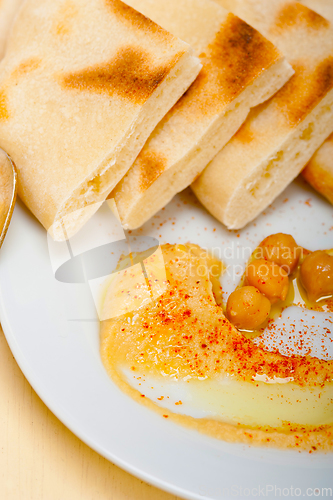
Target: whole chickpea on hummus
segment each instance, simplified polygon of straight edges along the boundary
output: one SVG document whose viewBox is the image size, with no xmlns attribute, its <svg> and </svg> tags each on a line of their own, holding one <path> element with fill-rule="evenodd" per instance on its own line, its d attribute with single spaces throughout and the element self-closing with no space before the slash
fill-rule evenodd
<svg viewBox="0 0 333 500">
<path fill-rule="evenodd" d="M 165 417 L 214 437 L 228 441 L 312 451 L 333 449 L 333 362 L 309 356 L 285 356 L 277 352 L 269 352 L 258 346 L 240 330 L 256 330 L 264 324 L 276 304 L 284 304 L 294 279 L 299 279 L 310 301 L 319 297 L 327 301 L 333 294 L 332 281 L 333 257 L 324 252 L 329 258 L 303 251 L 289 235 L 278 234 L 264 240 L 249 262 L 242 285 L 230 295 L 225 313 L 220 305 L 221 293 L 219 278 L 223 270 L 223 264 L 196 245 L 162 245 L 158 253 L 132 256 L 132 264 L 139 261 L 145 263 L 146 275 L 141 281 L 134 270 L 135 266 L 128 267 L 128 257 L 121 260 L 114 278 L 108 282 L 104 302 L 104 315 L 115 304 L 123 304 L 118 316 L 101 322 L 101 356 L 109 375 L 127 394 Z M 158 380 L 172 380 L 185 384 L 189 391 L 195 391 L 204 399 L 212 396 L 217 410 L 212 418 L 197 418 L 165 408 L 162 403 L 154 401 L 132 386 L 124 373 L 124 369 L 133 373 L 133 377 L 151 376 Z M 318 273 L 315 282 L 308 278 L 312 273 L 311 267 Z M 280 253 L 288 247 L 294 258 Z M 143 304 L 133 311 L 133 301 Z"/>
</svg>

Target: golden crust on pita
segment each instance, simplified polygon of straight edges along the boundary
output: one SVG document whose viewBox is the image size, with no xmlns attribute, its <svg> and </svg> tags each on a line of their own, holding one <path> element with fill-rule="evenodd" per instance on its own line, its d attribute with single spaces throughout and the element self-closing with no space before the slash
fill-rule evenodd
<svg viewBox="0 0 333 500">
<path fill-rule="evenodd" d="M 261 75 L 264 68 L 268 68 L 281 58 L 281 53 L 257 31 L 230 12 L 204 53 L 200 57 L 203 67 L 198 77 L 175 107 L 175 111 L 180 108 L 186 110 L 188 116 L 195 120 L 198 115 L 210 114 L 215 115 L 220 112 L 238 96 L 241 92 Z"/>
<path fill-rule="evenodd" d="M 287 119 L 291 127 L 298 126 L 307 116 L 320 102 L 333 87 L 333 56 L 329 56 L 310 69 L 306 63 L 302 60 L 293 63 L 293 67 L 295 71 L 294 75 L 277 94 L 275 98 L 275 104 Z"/>
<path fill-rule="evenodd" d="M 70 0 L 68 0 L 66 3 L 62 4 L 58 12 L 58 16 L 56 16 L 53 22 L 53 31 L 56 36 L 65 39 L 70 33 L 74 27 L 76 15 L 78 14 L 78 9 L 76 5 Z"/>
<path fill-rule="evenodd" d="M 158 87 L 185 51 L 165 61 L 163 65 L 155 66 L 154 65 L 149 54 L 139 48 L 141 47 L 125 46 L 120 49 L 112 60 L 106 63 L 97 65 L 72 73 L 64 75 L 61 79 L 61 85 L 66 89 L 75 89 L 81 91 L 85 91 L 94 92 L 100 94 L 105 93 L 111 96 L 115 95 L 121 98 L 129 99 L 136 104 L 144 104 Z"/>
<path fill-rule="evenodd" d="M 327 20 L 313 10 L 300 8 L 296 3 L 292 3 L 287 3 L 282 7 L 277 16 L 274 25 L 271 29 L 273 33 L 275 31 L 281 33 L 288 31 L 294 27 L 304 29 L 304 26 L 310 30 L 321 30 L 324 28 L 329 28 L 330 24 Z"/>
<path fill-rule="evenodd" d="M 318 14 L 319 14 L 327 20 L 332 23 L 333 17 L 333 2 L 330 0 L 300 0 L 300 4 L 301 3 L 306 6 L 310 9 L 314 11 Z"/>
<path fill-rule="evenodd" d="M 105 0 L 107 7 L 111 10 L 114 15 L 119 16 L 122 22 L 126 22 L 133 29 L 141 31 L 144 31 L 150 35 L 152 35 L 159 39 L 172 41 L 173 36 L 169 32 L 165 30 L 158 24 L 153 21 L 134 8 L 130 7 L 130 2 L 126 3 L 119 0 Z"/>
</svg>

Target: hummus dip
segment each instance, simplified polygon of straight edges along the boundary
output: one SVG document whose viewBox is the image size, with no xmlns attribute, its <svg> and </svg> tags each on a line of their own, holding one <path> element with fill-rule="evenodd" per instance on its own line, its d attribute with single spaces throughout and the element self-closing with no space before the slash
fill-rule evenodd
<svg viewBox="0 0 333 500">
<path fill-rule="evenodd" d="M 221 289 L 218 279 L 223 269 L 222 263 L 196 245 L 175 245 L 165 244 L 151 255 L 147 253 L 127 256 L 119 263 L 117 271 L 107 283 L 103 304 L 104 319 L 101 323 L 101 357 L 107 371 L 115 383 L 132 398 L 157 412 L 164 417 L 211 436 L 228 441 L 285 448 L 295 448 L 310 451 L 333 449 L 333 361 L 326 361 L 310 356 L 285 356 L 277 352 L 269 352 L 254 343 L 233 326 L 225 316 L 221 307 Z M 143 376 L 184 381 L 204 399 L 213 398 L 213 403 L 224 410 L 215 418 L 194 418 L 184 413 L 174 412 L 158 404 L 130 384 L 123 369 L 133 372 L 133 377 Z"/>
</svg>

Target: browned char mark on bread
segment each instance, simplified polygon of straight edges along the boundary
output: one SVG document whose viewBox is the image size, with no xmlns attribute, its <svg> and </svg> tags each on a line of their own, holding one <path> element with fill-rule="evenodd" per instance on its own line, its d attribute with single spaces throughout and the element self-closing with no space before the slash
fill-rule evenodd
<svg viewBox="0 0 333 500">
<path fill-rule="evenodd" d="M 37 70 L 41 65 L 42 60 L 39 58 L 34 57 L 23 61 L 13 70 L 11 74 L 11 78 L 16 79 L 20 78 L 26 75 L 32 71 Z"/>
<path fill-rule="evenodd" d="M 164 171 L 166 167 L 167 161 L 165 157 L 161 153 L 155 152 L 151 150 L 143 150 L 140 154 L 137 159 L 138 164 L 140 168 L 140 187 L 142 191 L 147 190 Z"/>
<path fill-rule="evenodd" d="M 180 53 L 163 65 L 155 66 L 152 62 L 150 55 L 139 47 L 131 46 L 121 48 L 110 62 L 86 68 L 77 72 L 65 75 L 61 80 L 62 86 L 68 89 L 73 89 L 98 93 L 106 93 L 110 95 L 116 95 L 129 100 L 136 104 L 143 104 L 160 84 L 182 55 L 184 53 Z"/>
<path fill-rule="evenodd" d="M 236 16 L 229 14 L 226 22 L 217 34 L 215 39 L 209 48 L 210 54 L 210 61 L 218 69 L 217 80 L 230 100 L 235 97 L 266 69 L 275 61 L 279 59 L 280 55 L 279 51 L 257 31 Z"/>
<path fill-rule="evenodd" d="M 203 67 L 197 79 L 188 90 L 177 106 L 182 106 L 185 111 L 195 119 L 199 116 L 214 115 L 220 112 L 264 71 L 280 58 L 280 52 L 257 31 L 233 14 L 229 14 L 226 20 L 221 26 L 214 39 L 207 49 L 200 57 Z"/>
<path fill-rule="evenodd" d="M 294 28 L 307 26 L 308 30 L 320 30 L 331 27 L 329 21 L 320 15 L 299 3 L 293 2 L 287 2 L 280 10 L 277 16 L 274 24 L 271 29 L 272 32 L 282 33 L 289 30 L 290 28 Z"/>
<path fill-rule="evenodd" d="M 333 55 L 323 61 L 313 70 L 306 70 L 306 65 L 300 61 L 292 64 L 295 71 L 294 75 L 276 95 L 274 99 L 277 106 L 284 113 L 291 127 L 295 127 L 309 114 L 333 87 Z"/>
<path fill-rule="evenodd" d="M 139 30 L 143 30 L 145 32 L 158 37 L 161 40 L 172 42 L 175 38 L 168 32 L 162 28 L 157 24 L 142 14 L 126 4 L 120 0 L 105 0 L 106 5 L 110 9 L 112 13 L 119 17 L 121 21 L 127 23 L 131 28 L 135 28 Z"/>
<path fill-rule="evenodd" d="M 67 0 L 67 1 L 59 7 L 58 15 L 54 21 L 53 29 L 55 34 L 59 37 L 62 38 L 70 33 L 74 25 L 76 17 L 78 13 L 77 7 L 71 0 Z"/>
<path fill-rule="evenodd" d="M 7 97 L 6 93 L 3 89 L 1 90 L 0 91 L 0 121 L 4 121 L 8 119 L 9 119 L 9 114 L 7 101 Z"/>
<path fill-rule="evenodd" d="M 246 121 L 240 128 L 237 132 L 234 137 L 234 141 L 235 139 L 237 140 L 244 144 L 248 144 L 252 142 L 253 141 L 255 137 L 255 133 L 251 130 L 251 123 L 250 121 Z"/>
<path fill-rule="evenodd" d="M 9 79 L 9 83 L 12 85 L 16 85 L 18 80 L 33 71 L 37 70 L 41 65 L 41 59 L 34 57 L 21 62 L 12 72 Z M 3 88 L 0 89 L 0 121 L 8 120 L 10 117 L 10 113 L 8 108 L 7 95 L 6 88 L 7 84 L 4 84 Z"/>
</svg>

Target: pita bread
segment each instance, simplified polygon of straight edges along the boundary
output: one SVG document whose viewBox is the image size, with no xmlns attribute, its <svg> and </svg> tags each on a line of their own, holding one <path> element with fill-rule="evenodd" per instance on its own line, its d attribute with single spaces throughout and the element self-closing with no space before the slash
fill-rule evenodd
<svg viewBox="0 0 333 500">
<path fill-rule="evenodd" d="M 24 0 L 1 0 L 0 3 L 0 60 L 4 57 L 6 46 L 8 36 L 16 16 L 18 12 L 20 7 L 23 3 Z"/>
<path fill-rule="evenodd" d="M 10 38 L 5 58 L 0 65 L 0 145 L 15 161 L 19 176 L 19 196 L 46 228 L 51 228 L 54 239 L 65 239 L 62 225 L 64 219 L 68 238 L 75 233 L 94 212 L 128 170 L 155 126 L 195 79 L 201 68 L 198 58 L 194 57 L 192 48 L 119 0 L 27 0 L 20 12 Z"/>
<path fill-rule="evenodd" d="M 333 134 L 331 134 L 321 147 L 317 151 L 303 171 L 302 174 L 309 184 L 333 204 Z"/>
<path fill-rule="evenodd" d="M 333 133 L 317 151 L 306 167 L 302 172 L 304 177 L 312 186 L 316 190 L 325 197 L 333 204 Z M 332 0 L 302 0 L 302 3 L 306 5 L 333 23 L 333 4 Z"/>
<path fill-rule="evenodd" d="M 319 146 L 333 131 L 333 29 L 328 21 L 299 3 L 282 0 L 219 0 L 223 5 L 231 6 L 235 13 L 244 19 L 268 37 L 285 55 L 295 70 L 295 74 L 289 81 L 272 99 L 252 111 L 248 119 L 229 143 L 214 159 L 201 176 L 193 185 L 193 190 L 207 209 L 230 229 L 242 228 L 268 206 L 301 171 Z"/>
<path fill-rule="evenodd" d="M 280 52 L 266 39 L 246 23 L 209 0 L 127 0 L 130 5 L 149 17 L 169 31 L 192 45 L 203 63 L 203 68 L 197 80 L 153 132 L 131 169 L 110 196 L 115 198 L 119 214 L 125 228 L 132 229 L 139 227 L 170 201 L 175 194 L 190 185 L 219 150 L 227 143 L 247 117 L 250 108 L 268 99 L 289 79 L 293 71 Z"/>
</svg>

